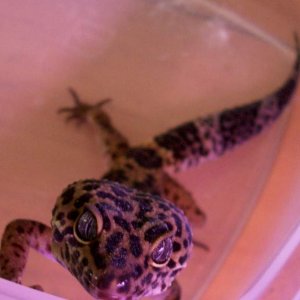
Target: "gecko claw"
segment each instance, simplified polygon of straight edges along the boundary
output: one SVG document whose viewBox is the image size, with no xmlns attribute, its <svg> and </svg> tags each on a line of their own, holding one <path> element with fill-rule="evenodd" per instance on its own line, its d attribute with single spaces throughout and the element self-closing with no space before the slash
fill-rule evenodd
<svg viewBox="0 0 300 300">
<path fill-rule="evenodd" d="M 201 249 L 206 252 L 209 252 L 210 250 L 210 249 L 207 244 L 204 243 L 200 241 L 198 241 L 194 239 L 192 241 L 195 247 L 197 247 Z"/>
<path fill-rule="evenodd" d="M 44 291 L 44 289 L 42 288 L 43 287 L 37 284 L 30 286 L 30 288 L 40 291 Z"/>
</svg>

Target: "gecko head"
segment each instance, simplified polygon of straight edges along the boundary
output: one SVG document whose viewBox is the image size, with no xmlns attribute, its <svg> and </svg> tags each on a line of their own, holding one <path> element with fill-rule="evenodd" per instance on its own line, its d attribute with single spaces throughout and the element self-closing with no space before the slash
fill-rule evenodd
<svg viewBox="0 0 300 300">
<path fill-rule="evenodd" d="M 131 297 L 139 298 L 140 296 L 159 294 L 169 287 L 179 271 L 184 268 L 192 247 L 192 240 L 190 228 L 186 218 L 181 211 L 171 203 L 158 197 L 135 190 L 111 181 L 91 179 L 78 181 L 68 186 L 58 198 L 53 210 L 52 225 L 52 251 L 57 260 L 74 275 L 87 291 L 94 297 L 98 299 L 121 299 Z"/>
</svg>

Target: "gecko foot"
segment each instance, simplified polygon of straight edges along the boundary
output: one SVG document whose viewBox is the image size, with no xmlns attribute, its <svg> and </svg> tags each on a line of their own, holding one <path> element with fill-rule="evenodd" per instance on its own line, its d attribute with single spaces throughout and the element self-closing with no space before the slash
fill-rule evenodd
<svg viewBox="0 0 300 300">
<path fill-rule="evenodd" d="M 195 247 L 199 248 L 206 252 L 209 252 L 210 250 L 209 246 L 206 244 L 200 241 L 198 241 L 194 239 L 192 241 Z"/>
<path fill-rule="evenodd" d="M 70 87 L 69 91 L 73 99 L 74 105 L 73 107 L 63 107 L 58 110 L 58 114 L 63 113 L 67 115 L 66 120 L 67 122 L 72 121 L 76 121 L 78 125 L 80 125 L 86 121 L 88 115 L 92 112 L 101 110 L 102 106 L 111 101 L 112 100 L 108 98 L 100 101 L 93 105 L 88 104 L 83 102 L 80 98 L 76 91 L 71 88 Z"/>
<path fill-rule="evenodd" d="M 39 285 L 38 284 L 30 286 L 30 288 L 40 291 L 44 291 L 44 289 Z"/>
</svg>

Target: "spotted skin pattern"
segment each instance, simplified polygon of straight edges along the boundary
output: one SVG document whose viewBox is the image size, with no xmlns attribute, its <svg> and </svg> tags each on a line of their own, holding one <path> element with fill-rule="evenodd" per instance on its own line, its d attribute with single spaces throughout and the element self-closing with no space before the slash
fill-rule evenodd
<svg viewBox="0 0 300 300">
<path fill-rule="evenodd" d="M 185 266 L 191 250 L 192 238 L 190 227 L 187 220 L 182 211 L 173 204 L 159 197 L 133 189 L 117 183 L 105 180 L 91 180 L 78 181 L 67 187 L 59 198 L 53 211 L 53 218 L 52 225 L 53 237 L 52 248 L 59 262 L 75 276 L 90 294 L 96 298 L 109 299 L 118 299 L 122 296 L 127 299 L 136 298 L 149 294 L 159 294 L 167 289 L 178 272 Z M 89 243 L 79 243 L 73 232 L 76 220 L 87 210 L 99 215 L 102 221 L 102 232 Z M 169 259 L 158 265 L 153 253 L 161 242 L 168 244 L 172 253 Z"/>
<path fill-rule="evenodd" d="M 278 90 L 268 96 L 249 104 L 225 110 L 210 116 L 193 120 L 157 136 L 150 142 L 137 147 L 131 147 L 126 139 L 113 125 L 110 118 L 102 109 L 108 98 L 94 105 L 83 103 L 75 92 L 71 90 L 75 105 L 70 108 L 63 108 L 59 111 L 67 115 L 67 120 L 76 121 L 82 123 L 90 121 L 101 131 L 100 135 L 106 145 L 111 161 L 111 168 L 99 179 L 91 179 L 79 180 L 66 187 L 58 198 L 52 213 L 51 228 L 38 222 L 24 219 L 15 220 L 8 224 L 2 237 L 0 256 L 0 276 L 14 282 L 21 283 L 29 249 L 33 248 L 52 259 L 57 261 L 72 273 L 87 291 L 96 299 L 134 299 L 159 294 L 166 300 L 180 299 L 180 288 L 176 280 L 176 274 L 185 267 L 190 256 L 193 244 L 190 222 L 200 224 L 204 222 L 206 216 L 197 206 L 191 194 L 173 178 L 164 171 L 165 166 L 174 166 L 179 170 L 219 157 L 258 134 L 276 120 L 290 101 L 297 86 L 300 64 L 300 52 L 298 46 L 296 62 L 290 76 Z"/>
</svg>

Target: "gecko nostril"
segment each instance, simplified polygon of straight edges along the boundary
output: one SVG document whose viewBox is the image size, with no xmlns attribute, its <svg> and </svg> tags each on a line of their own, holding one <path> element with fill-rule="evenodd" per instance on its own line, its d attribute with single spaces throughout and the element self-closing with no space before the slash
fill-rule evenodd
<svg viewBox="0 0 300 300">
<path fill-rule="evenodd" d="M 62 235 L 60 231 L 56 228 L 55 229 L 53 233 L 53 237 L 56 242 L 60 242 L 62 241 L 64 236 Z"/>
</svg>

